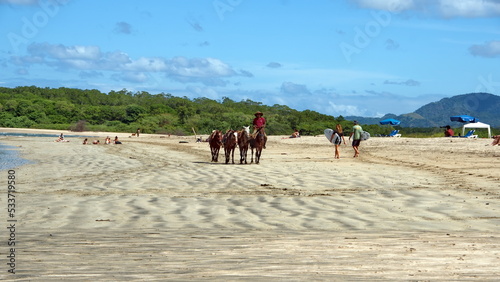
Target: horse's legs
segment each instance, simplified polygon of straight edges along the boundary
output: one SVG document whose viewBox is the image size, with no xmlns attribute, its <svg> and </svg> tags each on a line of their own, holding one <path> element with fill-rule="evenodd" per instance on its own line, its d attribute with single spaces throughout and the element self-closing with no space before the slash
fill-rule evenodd
<svg viewBox="0 0 500 282">
<path fill-rule="evenodd" d="M 246 164 L 246 148 L 245 150 L 244 146 L 239 146 L 240 156 L 240 164 L 243 164 L 244 160 Z"/>
<path fill-rule="evenodd" d="M 214 162 L 218 162 L 218 159 L 220 148 L 215 148 L 214 153 Z"/>
</svg>

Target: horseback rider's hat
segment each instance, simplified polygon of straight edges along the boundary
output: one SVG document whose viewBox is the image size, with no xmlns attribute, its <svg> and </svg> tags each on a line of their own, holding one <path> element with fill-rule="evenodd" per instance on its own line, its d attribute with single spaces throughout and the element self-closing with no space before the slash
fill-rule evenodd
<svg viewBox="0 0 500 282">
<path fill-rule="evenodd" d="M 260 115 L 263 116 L 263 113 L 259 111 L 254 114 L 256 116 Z"/>
</svg>

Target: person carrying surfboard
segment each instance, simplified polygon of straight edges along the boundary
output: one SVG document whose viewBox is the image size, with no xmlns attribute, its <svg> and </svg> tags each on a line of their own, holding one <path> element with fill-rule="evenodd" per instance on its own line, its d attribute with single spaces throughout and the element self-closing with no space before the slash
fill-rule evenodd
<svg viewBox="0 0 500 282">
<path fill-rule="evenodd" d="M 263 113 L 259 111 L 254 114 L 255 116 L 255 118 L 253 120 L 253 129 L 254 129 L 252 134 L 255 136 L 256 133 L 259 128 L 265 128 L 266 123 L 266 119 L 263 117 Z M 267 136 L 264 130 L 264 143 L 263 148 L 266 149 L 267 137 Z"/>
<path fill-rule="evenodd" d="M 359 125 L 357 121 L 354 121 L 353 131 L 351 133 L 349 139 L 350 141 L 352 137 L 353 138 L 352 142 L 352 146 L 355 152 L 354 157 L 358 157 L 359 155 L 359 147 L 362 137 L 363 128 Z"/>
<path fill-rule="evenodd" d="M 330 140 L 330 142 L 334 144 L 335 148 L 335 158 L 338 159 L 340 158 L 339 148 L 342 143 L 342 140 L 345 145 L 346 145 L 346 143 L 343 132 L 342 126 L 339 124 L 337 124 L 335 129 Z"/>
</svg>

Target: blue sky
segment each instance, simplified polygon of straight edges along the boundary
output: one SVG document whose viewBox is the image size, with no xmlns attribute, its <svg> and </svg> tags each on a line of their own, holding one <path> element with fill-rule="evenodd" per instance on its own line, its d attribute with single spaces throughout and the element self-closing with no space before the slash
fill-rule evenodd
<svg viewBox="0 0 500 282">
<path fill-rule="evenodd" d="M 197 1 L 163 0 L 128 1 L 124 0 L 0 0 L 0 64 L 2 71 L 0 86 L 9 87 L 32 85 L 43 87 L 68 87 L 99 90 L 106 93 L 112 90 L 146 91 L 152 94 L 165 93 L 188 98 L 205 97 L 216 100 L 228 97 L 235 101 L 249 99 L 269 105 L 282 104 L 298 110 L 312 110 L 335 116 L 343 115 L 380 116 L 387 113 L 402 114 L 412 112 L 427 103 L 456 95 L 481 91 L 499 95 L 500 88 L 500 0 L 201 0 Z"/>
</svg>

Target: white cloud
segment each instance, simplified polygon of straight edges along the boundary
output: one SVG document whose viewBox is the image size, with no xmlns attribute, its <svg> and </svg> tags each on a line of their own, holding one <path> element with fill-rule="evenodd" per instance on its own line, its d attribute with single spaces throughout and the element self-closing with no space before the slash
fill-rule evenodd
<svg viewBox="0 0 500 282">
<path fill-rule="evenodd" d="M 79 45 L 69 46 L 65 46 L 61 44 L 55 45 L 50 44 L 46 43 L 34 43 L 28 46 L 28 52 L 33 55 L 46 56 L 51 57 L 55 59 L 76 59 L 95 60 L 101 58 L 101 53 L 99 47 L 95 46 L 85 46 Z"/>
<path fill-rule="evenodd" d="M 19 5 L 36 5 L 38 2 L 38 0 L 0 0 L 0 4 L 4 4 Z"/>
<path fill-rule="evenodd" d="M 168 61 L 167 67 L 165 73 L 167 76 L 177 81 L 185 83 L 193 83 L 197 82 L 212 86 L 225 86 L 229 83 L 222 79 L 237 75 L 237 73 L 230 66 L 219 60 L 214 58 L 197 58 L 191 59 L 183 57 L 176 57 Z"/>
<path fill-rule="evenodd" d="M 294 95 L 309 94 L 310 92 L 305 85 L 296 84 L 291 82 L 283 82 L 281 88 L 281 92 L 285 94 Z"/>
<path fill-rule="evenodd" d="M 202 32 L 204 30 L 200 23 L 196 22 L 192 22 L 188 21 L 190 26 L 196 31 L 198 32 Z"/>
<path fill-rule="evenodd" d="M 40 64 L 44 63 L 44 58 L 40 56 L 11 56 L 9 62 L 15 65 L 20 66 L 28 66 L 34 64 Z"/>
<path fill-rule="evenodd" d="M 133 60 L 129 56 L 129 55 L 123 52 L 119 51 L 114 51 L 116 52 L 111 52 L 103 53 L 101 57 L 97 60 L 93 62 L 94 66 L 93 68 L 101 70 L 131 70 L 126 68 L 128 65 L 133 63 Z"/>
<path fill-rule="evenodd" d="M 17 74 L 22 75 L 28 75 L 29 73 L 29 71 L 25 68 L 21 68 L 20 70 L 19 68 L 16 72 Z"/>
<path fill-rule="evenodd" d="M 101 77 L 104 75 L 100 72 L 94 71 L 82 71 L 79 73 L 79 77 L 83 79 L 94 78 Z"/>
<path fill-rule="evenodd" d="M 192 93 L 194 93 L 196 97 L 205 97 L 211 99 L 217 99 L 221 98 L 217 91 L 215 89 L 208 87 L 201 87 L 193 86 L 189 86 L 185 89 L 189 92 Z"/>
<path fill-rule="evenodd" d="M 118 22 L 117 24 L 116 22 L 115 31 L 116 33 L 131 34 L 132 32 L 132 27 L 129 23 L 125 22 Z"/>
<path fill-rule="evenodd" d="M 120 80 L 135 83 L 142 83 L 148 81 L 149 79 L 148 75 L 142 72 L 121 72 L 123 73 L 111 75 L 116 80 Z"/>
<path fill-rule="evenodd" d="M 168 68 L 168 63 L 165 59 L 157 57 L 148 58 L 142 57 L 134 61 L 129 58 L 125 53 L 121 58 L 125 68 L 129 70 L 138 71 L 144 71 L 157 72 L 166 71 Z M 109 59 L 112 62 L 117 60 L 114 58 L 109 58 Z"/>
<path fill-rule="evenodd" d="M 411 9 L 415 7 L 415 2 L 419 0 L 362 0 L 350 0 L 363 8 L 391 11 L 392 12 L 399 12 Z"/>
<path fill-rule="evenodd" d="M 439 7 L 442 15 L 446 17 L 479 17 L 500 16 L 500 1 L 496 0 L 459 0 L 461 1 L 453 0 L 439 0 Z"/>
<path fill-rule="evenodd" d="M 469 51 L 472 55 L 477 56 L 492 58 L 500 56 L 500 41 L 490 41 L 480 45 L 473 45 L 469 47 Z"/>
<path fill-rule="evenodd" d="M 267 67 L 272 68 L 279 68 L 283 66 L 279 63 L 277 62 L 269 62 L 271 63 L 267 64 Z"/>
<path fill-rule="evenodd" d="M 127 54 L 121 51 L 109 52 L 102 52 L 98 46 L 85 46 L 79 45 L 69 46 L 65 46 L 61 44 L 33 43 L 27 47 L 28 56 L 11 56 L 10 63 L 19 66 L 27 67 L 31 65 L 38 64 L 50 66 L 60 70 L 111 71 L 119 72 L 114 78 L 140 82 L 144 81 L 147 77 L 138 74 L 147 72 L 156 73 L 162 73 L 174 80 L 185 83 L 202 83 L 206 85 L 217 86 L 225 86 L 229 83 L 223 79 L 235 76 L 254 77 L 251 72 L 243 70 L 237 72 L 227 64 L 216 58 L 188 58 L 179 56 L 169 59 L 158 57 L 141 57 L 137 59 L 133 59 Z M 130 74 L 135 72 L 135 76 Z"/>
<path fill-rule="evenodd" d="M 379 10 L 384 10 L 396 13 L 406 11 L 415 11 L 417 12 L 446 18 L 459 17 L 473 18 L 478 17 L 492 17 L 500 15 L 500 1 L 496 0 L 349 0 L 352 2 L 363 8 Z"/>
<path fill-rule="evenodd" d="M 344 116 L 363 116 L 367 113 L 366 110 L 362 110 L 358 108 L 359 107 L 355 105 L 351 105 L 335 104 L 334 102 L 330 101 L 329 100 L 328 104 L 331 109 L 331 111 L 332 115 L 337 116 L 341 115 Z"/>
<path fill-rule="evenodd" d="M 248 77 L 254 77 L 253 73 L 252 73 L 249 71 L 244 70 L 240 70 L 240 72 L 239 72 L 241 76 Z"/>
<path fill-rule="evenodd" d="M 395 50 L 399 48 L 399 43 L 391 39 L 387 39 L 385 43 L 386 47 L 386 49 L 391 50 Z"/>
<path fill-rule="evenodd" d="M 409 79 L 405 81 L 395 81 L 385 80 L 384 83 L 385 84 L 404 85 L 407 86 L 419 86 L 420 84 L 421 83 L 417 81 L 412 79 Z"/>
</svg>

